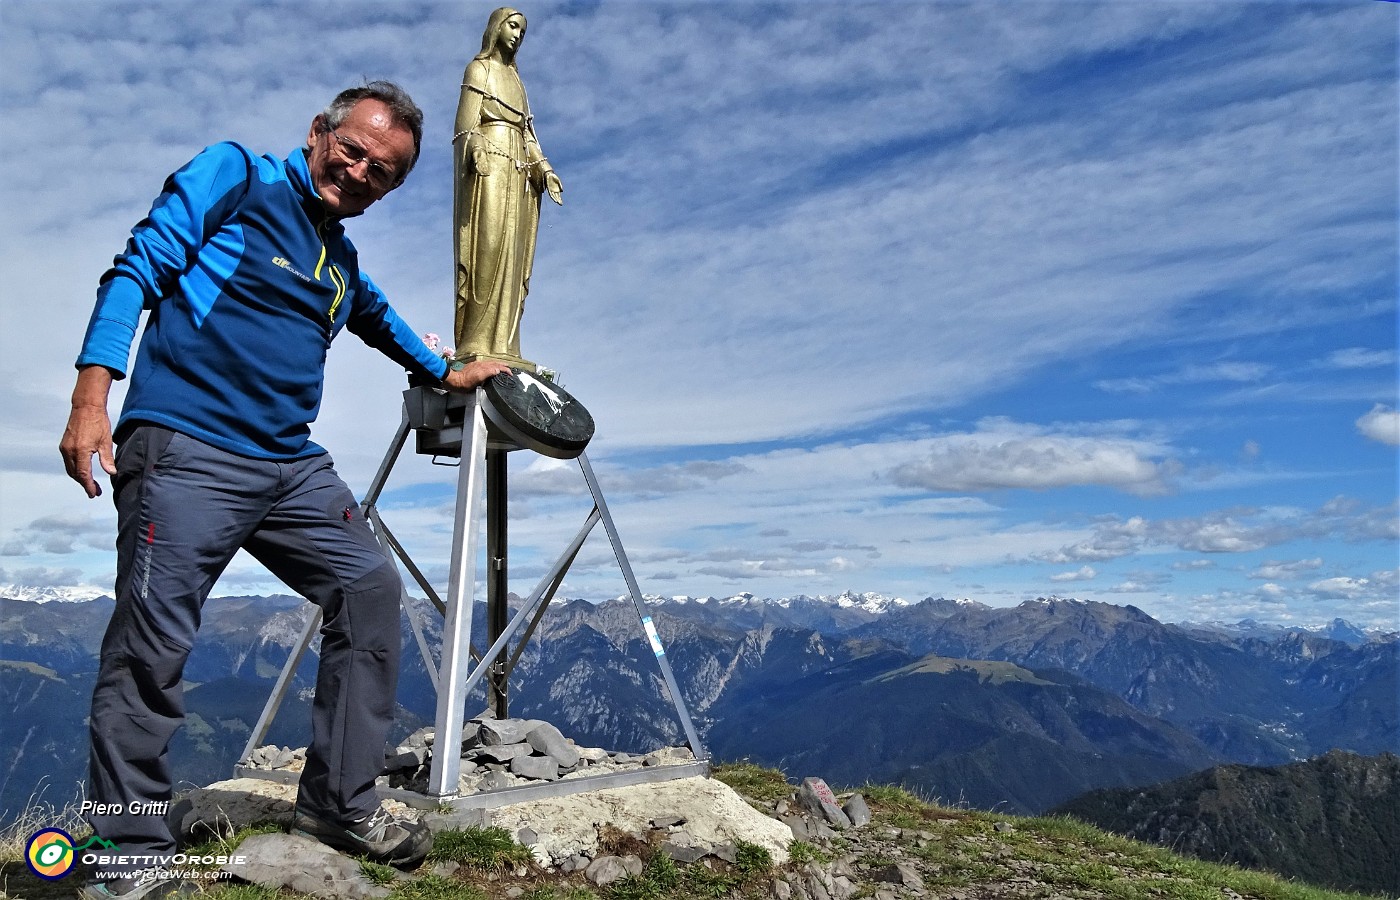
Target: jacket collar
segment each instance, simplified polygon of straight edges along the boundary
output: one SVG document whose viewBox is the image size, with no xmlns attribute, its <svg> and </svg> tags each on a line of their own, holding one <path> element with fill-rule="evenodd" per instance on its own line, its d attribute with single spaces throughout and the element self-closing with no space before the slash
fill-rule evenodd
<svg viewBox="0 0 1400 900">
<path fill-rule="evenodd" d="M 309 170 L 309 160 L 307 148 L 303 147 L 292 152 L 285 161 L 289 180 L 300 199 L 303 209 L 313 221 L 338 222 L 343 218 L 329 214 L 319 194 L 314 188 Z"/>
</svg>

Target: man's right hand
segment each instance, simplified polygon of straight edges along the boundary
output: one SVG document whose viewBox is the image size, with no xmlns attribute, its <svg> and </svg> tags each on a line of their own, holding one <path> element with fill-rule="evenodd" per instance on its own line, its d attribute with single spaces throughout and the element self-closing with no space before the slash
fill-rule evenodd
<svg viewBox="0 0 1400 900">
<path fill-rule="evenodd" d="M 498 374 L 511 374 L 510 366 L 495 360 L 479 359 L 468 363 L 461 369 L 449 369 L 442 382 L 443 386 L 450 390 L 462 392 L 472 391 L 490 378 Z"/>
<path fill-rule="evenodd" d="M 68 475 L 80 484 L 91 499 L 101 495 L 102 489 L 92 473 L 92 456 L 96 453 L 101 468 L 110 476 L 116 473 L 110 420 L 107 411 L 107 400 L 113 378 L 111 371 L 101 366 L 93 365 L 80 369 L 72 399 L 72 409 L 59 448 Z"/>
</svg>

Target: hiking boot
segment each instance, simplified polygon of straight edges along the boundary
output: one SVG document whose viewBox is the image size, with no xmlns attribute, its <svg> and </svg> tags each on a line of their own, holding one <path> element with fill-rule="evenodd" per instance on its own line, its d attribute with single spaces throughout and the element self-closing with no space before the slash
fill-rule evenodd
<svg viewBox="0 0 1400 900">
<path fill-rule="evenodd" d="M 124 878 L 100 882 L 88 882 L 79 893 L 80 900 L 113 900 L 117 898 L 124 900 L 156 900 L 160 898 L 192 896 L 200 891 L 193 882 L 178 878 L 162 878 L 163 869 L 153 868 L 140 871 Z"/>
<path fill-rule="evenodd" d="M 431 832 L 427 826 L 393 816 L 382 806 L 366 818 L 341 826 L 300 809 L 295 810 L 292 833 L 307 836 L 335 849 L 354 855 L 363 856 L 374 862 L 407 869 L 420 862 L 427 854 L 433 843 Z"/>
</svg>

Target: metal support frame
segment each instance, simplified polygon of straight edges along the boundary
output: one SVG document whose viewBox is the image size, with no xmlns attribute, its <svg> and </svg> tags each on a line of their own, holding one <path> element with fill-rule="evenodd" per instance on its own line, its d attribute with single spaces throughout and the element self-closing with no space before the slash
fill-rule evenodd
<svg viewBox="0 0 1400 900">
<path fill-rule="evenodd" d="M 424 428 L 421 422 L 412 424 L 407 396 L 401 422 L 361 505 L 387 555 L 399 560 L 445 619 L 439 663 L 433 660 L 418 617 L 419 609 L 403 587 L 399 596 L 437 694 L 434 749 L 460 747 L 466 699 L 474 687 L 486 678 L 489 706 L 498 717 L 506 717 L 509 699 L 509 678 L 580 549 L 595 526 L 602 523 L 695 762 L 603 776 L 580 777 L 459 798 L 460 754 L 451 750 L 432 754 L 426 795 L 403 790 L 381 791 L 415 805 L 430 806 L 445 800 L 455 805 L 482 808 L 593 789 L 708 774 L 707 757 L 683 700 L 655 626 L 645 610 L 640 589 L 590 462 L 584 453 L 577 458 L 594 505 L 582 526 L 507 622 L 508 543 L 507 538 L 507 451 L 520 448 L 489 436 L 482 390 L 457 400 L 462 409 L 462 423 L 428 433 L 429 445 L 445 455 L 460 455 L 448 592 L 445 604 L 381 518 L 376 504 L 411 430 Z M 235 774 L 286 781 L 287 774 L 251 769 L 244 765 L 263 740 L 321 620 L 318 609 L 312 616 L 282 670 L 267 703 L 235 769 Z M 479 542 L 479 522 L 487 519 L 488 650 L 481 654 L 470 644 Z M 507 644 L 523 628 L 523 634 L 512 653 Z M 424 453 L 424 433 L 419 433 L 419 452 Z"/>
</svg>

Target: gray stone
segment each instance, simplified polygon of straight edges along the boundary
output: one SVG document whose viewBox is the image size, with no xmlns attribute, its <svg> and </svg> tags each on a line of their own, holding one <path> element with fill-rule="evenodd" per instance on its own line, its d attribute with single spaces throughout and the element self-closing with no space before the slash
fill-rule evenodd
<svg viewBox="0 0 1400 900">
<path fill-rule="evenodd" d="M 455 808 L 448 812 L 431 811 L 426 813 L 418 820 L 430 829 L 434 834 L 447 830 L 460 830 L 472 827 L 486 827 L 489 823 L 489 817 L 486 810 L 478 808 Z"/>
<path fill-rule="evenodd" d="M 830 890 L 833 900 L 848 900 L 855 895 L 857 888 L 851 879 L 845 876 L 837 876 L 833 878 Z"/>
<path fill-rule="evenodd" d="M 553 758 L 561 767 L 570 768 L 577 766 L 582 756 L 556 727 L 546 722 L 541 724 L 529 732 L 526 738 L 527 743 L 537 752 Z"/>
<path fill-rule="evenodd" d="M 517 886 L 512 886 L 505 891 L 505 896 L 511 900 L 516 900 L 525 894 L 524 888 Z"/>
<path fill-rule="evenodd" d="M 994 830 L 998 833 L 1008 834 L 1016 832 L 1014 826 L 1007 822 L 999 821 L 994 824 Z"/>
<path fill-rule="evenodd" d="M 539 838 L 538 833 L 532 828 L 526 827 L 518 830 L 516 836 L 517 842 L 523 846 L 530 847 L 536 844 Z"/>
<path fill-rule="evenodd" d="M 782 879 L 775 879 L 773 883 L 773 894 L 776 900 L 791 900 L 792 894 L 792 886 Z"/>
<path fill-rule="evenodd" d="M 858 828 L 870 823 L 871 819 L 871 813 L 863 796 L 857 792 L 843 805 L 842 810 L 846 815 L 852 826 Z"/>
<path fill-rule="evenodd" d="M 182 836 L 183 828 L 183 823 L 187 815 L 193 811 L 194 807 L 192 800 L 188 797 L 183 797 L 171 803 L 166 816 L 167 827 L 177 839 Z"/>
<path fill-rule="evenodd" d="M 528 744 L 522 743 L 482 746 L 469 751 L 469 758 L 478 761 L 487 761 L 501 763 L 508 763 L 517 757 L 531 755 L 532 749 Z"/>
<path fill-rule="evenodd" d="M 891 863 L 875 871 L 871 876 L 877 881 L 904 886 L 916 892 L 922 892 L 924 887 L 921 877 L 911 866 L 905 863 Z"/>
<path fill-rule="evenodd" d="M 660 851 L 678 863 L 687 864 L 695 862 L 709 854 L 708 848 L 694 845 L 688 842 L 684 842 L 671 839 L 667 839 L 661 842 L 659 847 Z"/>
<path fill-rule="evenodd" d="M 609 856 L 602 856 L 589 863 L 584 873 L 586 878 L 595 885 L 601 887 L 631 875 L 639 875 L 642 870 L 642 863 L 638 857 L 629 855 L 625 857 Z"/>
<path fill-rule="evenodd" d="M 595 763 L 607 760 L 610 756 L 609 752 L 603 748 L 581 747 L 576 749 L 582 759 Z"/>
<path fill-rule="evenodd" d="M 450 878 L 461 868 L 461 864 L 455 861 L 444 861 L 433 866 L 431 870 L 433 874 L 437 875 L 444 878 Z"/>
<path fill-rule="evenodd" d="M 389 773 L 404 770 L 414 770 L 420 767 L 427 761 L 429 752 L 426 747 L 416 747 L 400 748 L 399 752 L 387 757 L 385 762 L 384 771 Z"/>
<path fill-rule="evenodd" d="M 712 854 L 716 857 L 728 863 L 733 864 L 737 863 L 737 856 L 738 850 L 735 844 L 731 842 L 726 842 L 715 846 L 712 850 Z"/>
<path fill-rule="evenodd" d="M 809 777 L 804 779 L 797 791 L 797 799 L 800 804 L 814 814 L 819 815 L 838 828 L 850 827 L 851 822 L 838 804 L 835 795 L 821 778 Z"/>
<path fill-rule="evenodd" d="M 401 751 L 410 749 L 421 748 L 426 748 L 432 745 L 435 729 L 429 726 L 418 729 L 408 736 L 402 741 L 397 749 Z"/>
<path fill-rule="evenodd" d="M 491 746 L 517 744 L 524 741 L 529 732 L 544 723 L 536 720 L 508 718 L 510 719 L 489 719 L 480 721 L 478 736 L 481 746 Z"/>
<path fill-rule="evenodd" d="M 286 834 L 261 834 L 245 839 L 233 853 L 243 861 L 222 866 L 222 870 L 238 878 L 273 889 L 286 888 L 318 898 L 361 900 L 374 900 L 388 896 L 390 889 L 371 883 L 360 871 L 360 863 L 312 839 Z"/>
<path fill-rule="evenodd" d="M 809 822 L 805 817 L 799 816 L 787 816 L 780 819 L 783 823 L 788 825 L 792 832 L 794 840 L 808 841 L 813 838 L 813 834 L 808 826 Z"/>
<path fill-rule="evenodd" d="M 270 821 L 283 825 L 291 824 L 296 787 L 262 779 L 242 778 L 213 784 L 192 790 L 186 797 L 191 804 L 181 821 L 178 833 L 190 836 L 199 841 L 230 836 L 240 828 L 257 822 Z"/>
<path fill-rule="evenodd" d="M 672 814 L 667 814 L 654 817 L 649 821 L 653 828 L 669 828 L 675 826 L 683 825 L 686 821 L 685 817 Z"/>
<path fill-rule="evenodd" d="M 517 780 L 505 772 L 492 771 L 482 778 L 478 785 L 478 791 L 483 792 L 489 792 L 501 790 L 515 786 Z"/>
<path fill-rule="evenodd" d="M 555 759 L 547 756 L 520 756 L 511 760 L 510 771 L 520 777 L 538 780 L 552 781 L 557 780 L 559 775 L 558 764 Z"/>
</svg>

